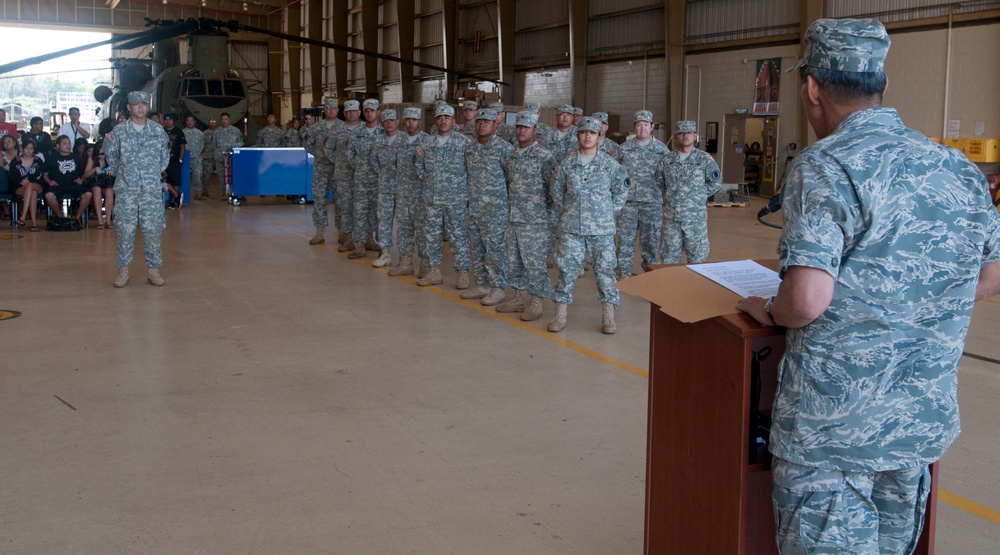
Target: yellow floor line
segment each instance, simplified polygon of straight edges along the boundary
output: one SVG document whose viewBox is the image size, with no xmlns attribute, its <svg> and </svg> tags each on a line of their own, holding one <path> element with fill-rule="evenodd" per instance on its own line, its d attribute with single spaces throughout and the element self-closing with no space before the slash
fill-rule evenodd
<svg viewBox="0 0 1000 555">
<path fill-rule="evenodd" d="M 938 488 L 938 494 L 939 500 L 952 506 L 996 524 L 1000 524 L 1000 511 L 998 511 L 965 498 L 943 489 Z"/>
</svg>

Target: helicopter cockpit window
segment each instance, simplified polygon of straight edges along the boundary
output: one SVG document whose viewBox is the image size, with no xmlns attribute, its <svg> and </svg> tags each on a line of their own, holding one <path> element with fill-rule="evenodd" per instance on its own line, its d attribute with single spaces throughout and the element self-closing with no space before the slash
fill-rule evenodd
<svg viewBox="0 0 1000 555">
<path fill-rule="evenodd" d="M 201 96 L 206 94 L 206 90 L 205 81 L 201 79 L 189 79 L 185 81 L 185 94 L 189 96 Z"/>
<path fill-rule="evenodd" d="M 223 95 L 223 85 L 221 80 L 207 80 L 208 90 L 208 95 L 219 96 Z"/>
<path fill-rule="evenodd" d="M 243 89 L 242 84 L 239 80 L 227 79 L 225 82 L 225 87 L 226 95 L 229 96 L 243 97 L 245 94 Z"/>
</svg>

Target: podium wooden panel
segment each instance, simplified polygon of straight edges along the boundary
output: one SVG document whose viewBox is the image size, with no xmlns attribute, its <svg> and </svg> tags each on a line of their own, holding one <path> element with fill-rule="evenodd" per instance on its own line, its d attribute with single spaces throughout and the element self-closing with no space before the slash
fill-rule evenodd
<svg viewBox="0 0 1000 555">
<path fill-rule="evenodd" d="M 761 363 L 762 381 L 760 407 L 769 414 L 776 385 L 776 370 L 784 350 L 784 328 L 762 326 L 745 314 L 732 314 L 689 324 L 681 323 L 653 306 L 651 310 L 645 533 L 645 553 L 652 555 L 682 554 L 687 555 L 776 554 L 771 493 L 772 486 L 769 455 L 752 465 L 749 460 L 751 365 L 752 353 L 771 346 L 772 353 Z M 932 466 L 932 492 L 917 554 L 932 554 L 937 491 L 937 464 Z"/>
</svg>

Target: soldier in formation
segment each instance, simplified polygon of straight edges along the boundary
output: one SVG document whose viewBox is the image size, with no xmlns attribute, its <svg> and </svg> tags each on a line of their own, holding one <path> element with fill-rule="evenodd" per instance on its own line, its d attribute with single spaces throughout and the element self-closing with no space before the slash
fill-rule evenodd
<svg viewBox="0 0 1000 555">
<path fill-rule="evenodd" d="M 221 126 L 213 134 L 213 141 L 216 170 L 221 179 L 224 174 L 224 167 L 226 156 L 231 154 L 233 149 L 244 146 L 244 140 L 242 132 L 236 127 L 231 125 L 230 116 L 228 113 L 222 113 L 219 118 Z"/>
<path fill-rule="evenodd" d="M 659 243 L 661 234 L 663 194 L 657 186 L 655 175 L 658 162 L 669 151 L 666 145 L 652 136 L 652 113 L 644 110 L 636 113 L 634 119 L 635 136 L 628 138 L 621 148 L 621 163 L 629 174 L 630 184 L 627 202 L 617 218 L 618 250 L 618 266 L 616 271 L 619 281 L 633 275 L 633 261 L 637 234 L 640 247 L 642 270 L 646 271 L 649 265 L 657 264 L 659 260 Z"/>
<path fill-rule="evenodd" d="M 328 225 L 327 203 L 328 197 L 332 196 L 335 201 L 340 202 L 334 190 L 334 159 L 326 150 L 326 146 L 330 140 L 343 126 L 343 122 L 338 119 L 339 106 L 336 98 L 328 98 L 324 100 L 323 116 L 322 120 L 306 127 L 303 136 L 303 146 L 308 153 L 313 155 L 314 161 L 312 184 L 313 207 L 312 218 L 313 224 L 316 230 L 314 235 L 309 241 L 310 246 L 325 243 L 325 229 Z M 335 221 L 338 227 L 340 222 Z"/>
<path fill-rule="evenodd" d="M 186 149 L 189 154 L 190 186 L 191 194 L 193 199 L 200 199 L 204 198 L 205 187 L 202 179 L 203 171 L 202 155 L 205 148 L 205 136 L 202 131 L 196 127 L 196 120 L 194 116 L 189 114 L 185 118 L 185 126 L 183 130 L 186 142 Z"/>
<path fill-rule="evenodd" d="M 217 128 L 217 122 L 215 118 L 210 118 L 208 122 L 208 126 L 203 132 L 203 141 L 204 147 L 202 153 L 202 178 L 203 184 L 200 197 L 204 199 L 210 198 L 209 191 L 209 183 L 212 176 L 216 173 L 215 150 L 213 141 L 215 132 Z"/>
<path fill-rule="evenodd" d="M 368 250 L 379 251 L 374 235 L 377 226 L 376 219 L 376 210 L 378 187 L 378 171 L 374 158 L 374 146 L 377 139 L 386 133 L 379 122 L 379 101 L 374 99 L 365 99 L 363 105 L 363 118 L 364 124 L 357 127 L 348 138 L 347 149 L 347 159 L 353 170 L 353 249 L 348 258 L 365 258 Z"/>
<path fill-rule="evenodd" d="M 273 147 L 283 147 L 285 142 L 285 135 L 282 129 L 277 124 L 277 118 L 272 112 L 266 116 L 267 125 L 259 130 L 256 139 L 256 146 L 264 148 Z"/>
<path fill-rule="evenodd" d="M 396 141 L 395 147 L 397 164 L 396 175 L 395 225 L 399 256 L 398 264 L 390 269 L 389 276 L 413 275 L 414 271 L 413 264 L 413 256 L 416 250 L 420 258 L 420 273 L 417 278 L 423 277 L 430 268 L 426 258 L 426 249 L 423 244 L 423 224 L 425 213 L 422 191 L 422 181 L 417 173 L 414 162 L 417 147 L 430 136 L 420 128 L 421 109 L 410 106 L 403 111 L 405 135 Z"/>
<path fill-rule="evenodd" d="M 377 173 L 377 204 L 376 209 L 377 219 L 376 240 L 380 250 L 380 256 L 372 263 L 373 267 L 383 267 L 391 265 L 391 249 L 393 245 L 393 222 L 395 218 L 400 145 L 396 142 L 401 141 L 398 131 L 398 118 L 395 109 L 386 109 L 381 111 L 380 119 L 384 132 L 373 139 L 372 163 Z"/>
<path fill-rule="evenodd" d="M 338 252 L 349 252 L 355 250 L 355 241 L 364 241 L 365 237 L 354 237 L 353 233 L 355 228 L 354 171 L 348 159 L 348 146 L 353 132 L 364 124 L 360 120 L 361 106 L 358 100 L 349 100 L 344 103 L 345 121 L 335 127 L 332 133 L 325 141 L 324 152 L 327 158 L 333 162 L 333 172 L 335 205 L 336 209 L 335 224 L 338 229 Z"/>
</svg>

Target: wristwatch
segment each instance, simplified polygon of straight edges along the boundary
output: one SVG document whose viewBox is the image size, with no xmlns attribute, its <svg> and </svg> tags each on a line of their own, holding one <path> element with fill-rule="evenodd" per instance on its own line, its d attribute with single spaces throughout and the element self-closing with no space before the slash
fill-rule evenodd
<svg viewBox="0 0 1000 555">
<path fill-rule="evenodd" d="M 764 308 L 766 314 L 770 321 L 771 325 L 777 325 L 777 324 L 771 312 L 771 308 L 773 304 L 775 297 L 771 296 L 765 303 Z"/>
</svg>

